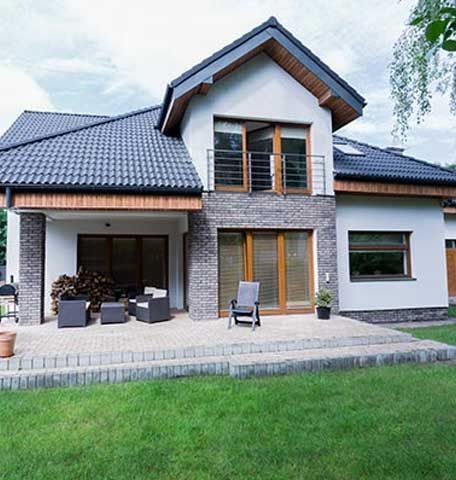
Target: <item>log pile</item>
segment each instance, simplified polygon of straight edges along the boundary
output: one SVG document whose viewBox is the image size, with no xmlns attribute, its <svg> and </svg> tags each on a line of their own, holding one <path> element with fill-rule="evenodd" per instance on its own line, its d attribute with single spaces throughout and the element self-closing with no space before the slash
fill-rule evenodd
<svg viewBox="0 0 456 480">
<path fill-rule="evenodd" d="M 103 301 L 112 300 L 114 295 L 113 289 L 114 283 L 110 277 L 104 274 L 97 272 L 93 272 L 86 270 L 81 267 L 78 271 L 76 275 L 72 276 L 64 275 L 59 276 L 52 284 L 51 296 L 52 302 L 51 307 L 54 314 L 58 314 L 58 303 L 61 296 L 67 296 L 88 295 L 91 305 L 91 311 L 98 312 Z"/>
</svg>

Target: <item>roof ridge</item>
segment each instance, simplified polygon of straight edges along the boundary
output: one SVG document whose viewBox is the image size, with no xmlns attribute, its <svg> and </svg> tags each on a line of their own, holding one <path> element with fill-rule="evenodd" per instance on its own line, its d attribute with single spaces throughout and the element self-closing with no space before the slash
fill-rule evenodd
<svg viewBox="0 0 456 480">
<path fill-rule="evenodd" d="M 456 173 L 455 171 L 437 164 L 427 161 L 413 157 L 409 155 L 403 155 L 405 154 L 395 152 L 384 147 L 384 148 L 364 142 L 346 137 L 338 135 L 333 135 L 333 137 L 352 142 L 371 148 L 385 152 L 396 157 L 403 158 L 425 165 L 440 169 L 445 172 L 453 174 L 456 178 Z"/>
<path fill-rule="evenodd" d="M 188 69 L 169 83 L 169 85 L 173 88 L 180 84 L 188 78 L 196 73 L 211 59 L 211 62 L 216 61 L 219 57 L 224 55 L 235 48 L 246 39 L 256 34 L 260 31 L 269 26 L 277 26 L 278 22 L 275 17 L 270 17 L 269 19 L 253 28 L 239 37 L 202 60 L 192 67 Z"/>
<path fill-rule="evenodd" d="M 160 104 L 149 107 L 147 107 L 111 117 L 103 118 L 97 120 L 93 122 L 57 131 L 25 140 L 8 144 L 0 145 L 0 152 L 1 152 L 29 144 L 39 141 L 48 139 L 83 130 L 89 128 L 119 120 L 150 111 L 161 108 Z"/>
<path fill-rule="evenodd" d="M 173 88 L 186 80 L 189 76 L 193 75 L 203 68 L 208 61 L 214 62 L 220 57 L 228 53 L 246 40 L 269 27 L 276 28 L 292 42 L 307 54 L 312 59 L 320 64 L 327 74 L 343 84 L 347 90 L 367 104 L 366 99 L 353 87 L 345 80 L 333 70 L 314 53 L 307 47 L 294 35 L 281 24 L 276 17 L 272 16 L 265 21 L 244 34 L 227 45 L 218 50 L 178 76 L 168 84 Z"/>
<path fill-rule="evenodd" d="M 110 116 L 106 115 L 97 114 L 83 113 L 63 112 L 59 111 L 54 111 L 34 110 L 26 109 L 21 113 L 26 113 L 50 115 L 64 115 L 77 116 L 106 118 L 110 118 Z"/>
</svg>

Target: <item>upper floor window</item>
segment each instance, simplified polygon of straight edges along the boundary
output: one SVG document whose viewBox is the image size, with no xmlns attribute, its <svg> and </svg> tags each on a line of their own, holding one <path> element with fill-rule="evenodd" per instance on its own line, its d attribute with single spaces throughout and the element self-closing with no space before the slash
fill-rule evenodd
<svg viewBox="0 0 456 480">
<path fill-rule="evenodd" d="M 222 119 L 215 119 L 214 126 L 214 176 L 216 189 L 225 190 L 252 191 L 273 191 L 281 193 L 291 191 L 310 193 L 310 163 L 308 159 L 308 128 L 304 126 L 284 125 L 269 122 Z"/>
<path fill-rule="evenodd" d="M 410 246 L 409 238 L 410 234 L 406 232 L 349 232 L 349 251 L 350 275 L 352 279 L 390 279 L 411 277 Z"/>
</svg>

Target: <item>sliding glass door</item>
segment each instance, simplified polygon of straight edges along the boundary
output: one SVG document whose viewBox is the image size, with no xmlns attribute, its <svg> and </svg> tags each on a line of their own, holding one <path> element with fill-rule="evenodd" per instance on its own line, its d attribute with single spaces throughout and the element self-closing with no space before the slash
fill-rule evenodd
<svg viewBox="0 0 456 480">
<path fill-rule="evenodd" d="M 312 234 L 308 231 L 243 231 L 239 232 L 219 232 L 219 308 L 222 312 L 227 310 L 230 300 L 236 297 L 239 281 L 243 280 L 256 281 L 260 282 L 260 305 L 263 313 L 286 313 L 310 311 L 313 309 L 312 242 Z"/>
</svg>

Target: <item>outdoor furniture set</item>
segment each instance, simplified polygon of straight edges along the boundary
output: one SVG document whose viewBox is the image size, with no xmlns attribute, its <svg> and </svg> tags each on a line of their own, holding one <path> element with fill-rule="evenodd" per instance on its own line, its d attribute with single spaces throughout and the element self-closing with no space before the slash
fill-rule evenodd
<svg viewBox="0 0 456 480">
<path fill-rule="evenodd" d="M 169 299 L 167 290 L 150 287 L 145 287 L 144 291 L 144 295 L 139 295 L 128 300 L 128 315 L 135 316 L 138 321 L 150 323 L 169 320 L 170 316 Z M 59 304 L 58 323 L 58 328 L 67 327 L 86 327 L 90 319 L 90 306 L 89 297 L 82 295 L 69 297 L 61 297 Z M 125 307 L 123 303 L 113 301 L 109 300 L 101 304 L 100 313 L 100 323 L 105 324 L 122 323 L 126 322 Z"/>
</svg>

